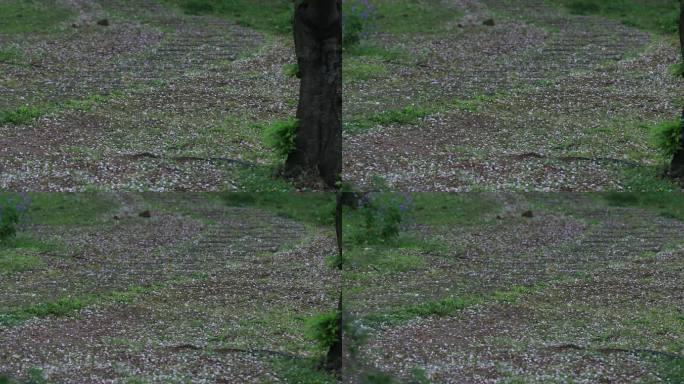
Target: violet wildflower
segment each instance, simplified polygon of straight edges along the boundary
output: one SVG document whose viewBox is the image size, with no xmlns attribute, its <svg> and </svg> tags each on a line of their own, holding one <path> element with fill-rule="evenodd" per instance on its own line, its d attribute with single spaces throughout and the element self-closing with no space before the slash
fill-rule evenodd
<svg viewBox="0 0 684 384">
<path fill-rule="evenodd" d="M 343 47 L 347 48 L 359 43 L 363 39 L 367 39 L 372 31 L 372 21 L 375 15 L 375 10 L 368 0 L 343 0 Z"/>
</svg>

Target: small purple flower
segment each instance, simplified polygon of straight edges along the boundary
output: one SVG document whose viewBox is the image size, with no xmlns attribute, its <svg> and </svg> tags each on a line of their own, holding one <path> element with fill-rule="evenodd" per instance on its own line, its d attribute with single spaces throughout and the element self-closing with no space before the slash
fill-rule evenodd
<svg viewBox="0 0 684 384">
<path fill-rule="evenodd" d="M 375 9 L 368 0 L 343 0 L 343 39 L 346 45 L 353 45 L 363 38 L 368 38 L 368 37 L 372 31 L 372 20 L 375 15 Z"/>
<path fill-rule="evenodd" d="M 7 198 L 2 201 L 0 199 L 0 242 L 13 237 L 16 233 L 17 229 L 16 227 L 20 219 L 21 213 L 26 210 L 26 205 L 23 199 L 21 199 L 17 202 L 14 198 Z"/>
</svg>

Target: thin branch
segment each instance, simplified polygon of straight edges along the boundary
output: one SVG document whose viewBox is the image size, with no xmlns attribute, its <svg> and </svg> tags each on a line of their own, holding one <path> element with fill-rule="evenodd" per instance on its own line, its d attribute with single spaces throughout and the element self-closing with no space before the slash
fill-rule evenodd
<svg viewBox="0 0 684 384">
<path fill-rule="evenodd" d="M 223 162 L 233 164 L 237 164 L 246 167 L 254 167 L 257 165 L 254 163 L 241 160 L 222 157 L 207 157 L 185 156 L 179 156 L 165 157 L 155 154 L 148 152 L 142 152 L 138 153 L 121 155 L 123 157 L 134 159 L 143 158 L 166 159 L 170 159 L 176 161 L 196 161 L 219 162 Z"/>
<path fill-rule="evenodd" d="M 526 153 L 509 155 L 509 157 L 520 159 L 531 158 L 546 159 L 566 161 L 580 161 L 603 162 L 608 162 L 621 164 L 626 166 L 635 168 L 641 166 L 641 164 L 635 161 L 629 160 L 612 158 L 608 157 L 595 157 L 573 156 L 550 156 L 544 155 L 534 152 L 528 152 Z"/>
<path fill-rule="evenodd" d="M 638 348 L 631 349 L 615 347 L 590 348 L 570 343 L 549 346 L 546 348 L 560 351 L 567 350 L 572 350 L 593 351 L 606 354 L 613 353 L 649 354 L 660 356 L 672 359 L 684 359 L 684 355 L 662 351 Z"/>
<path fill-rule="evenodd" d="M 166 348 L 175 352 L 180 352 L 186 350 L 200 351 L 205 350 L 218 353 L 242 353 L 258 355 L 278 356 L 293 359 L 297 359 L 301 357 L 287 352 L 264 349 L 248 349 L 227 347 L 217 348 L 208 348 L 196 346 L 192 344 L 179 344 L 181 345 L 170 346 Z"/>
</svg>

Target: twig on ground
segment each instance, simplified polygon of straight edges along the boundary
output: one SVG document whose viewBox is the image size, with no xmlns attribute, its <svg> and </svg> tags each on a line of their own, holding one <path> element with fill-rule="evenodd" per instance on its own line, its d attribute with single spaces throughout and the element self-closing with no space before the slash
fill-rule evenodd
<svg viewBox="0 0 684 384">
<path fill-rule="evenodd" d="M 649 354 L 661 356 L 673 359 L 684 359 L 684 355 L 662 351 L 648 349 L 636 348 L 632 349 L 615 347 L 593 348 L 584 347 L 576 344 L 567 343 L 556 345 L 548 346 L 547 349 L 551 349 L 559 351 L 567 350 L 571 350 L 594 351 L 606 354 L 615 353 Z"/>
<path fill-rule="evenodd" d="M 533 152 L 526 152 L 528 153 L 516 154 L 512 154 L 508 157 L 519 159 L 531 158 L 548 159 L 566 161 L 580 161 L 603 162 L 610 162 L 615 163 L 622 164 L 629 167 L 638 167 L 642 165 L 637 162 L 629 160 L 612 158 L 606 157 L 595 157 L 573 156 L 548 156 Z"/>
<path fill-rule="evenodd" d="M 132 159 L 145 158 L 164 159 L 168 159 L 176 161 L 196 161 L 219 162 L 223 162 L 240 165 L 246 167 L 254 167 L 257 165 L 254 163 L 241 160 L 222 157 L 208 157 L 182 156 L 176 156 L 166 157 L 155 154 L 148 152 L 140 152 L 142 153 L 126 154 L 120 156 Z"/>
<path fill-rule="evenodd" d="M 261 355 L 265 355 L 285 357 L 287 358 L 294 359 L 300 358 L 301 357 L 294 354 L 284 352 L 265 349 L 254 349 L 234 348 L 230 347 L 216 348 L 211 348 L 209 349 L 193 345 L 194 344 L 179 344 L 181 345 L 170 346 L 166 348 L 175 352 L 179 352 L 185 350 L 191 350 L 198 351 L 207 349 L 207 350 L 218 353 L 243 353 Z"/>
</svg>

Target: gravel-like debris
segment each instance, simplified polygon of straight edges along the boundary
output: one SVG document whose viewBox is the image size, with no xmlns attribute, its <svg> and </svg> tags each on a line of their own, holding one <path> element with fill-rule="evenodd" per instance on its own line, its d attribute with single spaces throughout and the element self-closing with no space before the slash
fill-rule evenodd
<svg viewBox="0 0 684 384">
<path fill-rule="evenodd" d="M 391 250 L 392 255 L 411 255 L 426 261 L 405 271 L 383 272 L 376 268 L 349 268 L 344 279 L 348 312 L 362 324 L 378 314 L 390 313 L 444 298 L 489 297 L 450 315 L 421 317 L 399 323 L 370 323 L 368 341 L 362 344 L 345 382 L 358 383 L 363 371 L 380 371 L 409 380 L 417 369 L 435 383 L 563 382 L 569 380 L 580 383 L 613 382 L 658 382 L 664 379 L 654 358 L 681 355 L 682 337 L 681 310 L 684 298 L 679 287 L 683 283 L 682 222 L 638 208 L 607 205 L 594 197 L 583 194 L 496 195 L 502 203 L 501 210 L 462 226 L 414 224 L 406 230 L 408 236 L 417 236 L 444 245 L 422 254 L 410 249 Z M 529 291 L 511 298 L 504 293 L 517 287 L 528 287 Z"/>
<path fill-rule="evenodd" d="M 381 124 L 366 132 L 344 134 L 344 179 L 361 187 L 370 188 L 378 176 L 395 189 L 409 191 L 478 191 L 485 190 L 584 191 L 621 190 L 631 188 L 624 172 L 650 172 L 664 161 L 652 145 L 647 125 L 678 117 L 681 112 L 682 83 L 667 73 L 667 67 L 679 60 L 679 47 L 667 40 L 599 17 L 571 15 L 540 0 L 505 2 L 483 0 L 454 2 L 466 14 L 447 26 L 443 33 L 406 36 L 379 34 L 370 38 L 383 47 L 401 47 L 417 62 L 388 64 L 388 75 L 347 84 L 345 88 L 345 118 L 352 119 L 412 105 L 427 107 L 440 106 L 440 110 L 412 125 Z M 495 26 L 483 26 L 483 21 L 493 16 L 496 20 Z"/>
<path fill-rule="evenodd" d="M 287 118 L 293 115 L 296 104 L 297 80 L 283 75 L 282 66 L 294 61 L 293 44 L 289 38 L 267 36 L 215 17 L 186 15 L 152 0 L 135 2 L 125 1 L 80 0 L 63 2 L 74 11 L 74 17 L 50 33 L 0 36 L 0 48 L 20 49 L 27 62 L 16 64 L 0 62 L 0 110 L 10 111 L 25 105 L 41 110 L 43 115 L 29 122 L 0 124 L 0 188 L 21 191 L 80 191 L 88 189 L 140 191 L 196 191 L 244 189 L 244 174 L 266 173 L 275 162 L 274 156 L 262 145 L 261 130 L 256 124 Z M 109 21 L 107 27 L 96 23 L 104 18 Z"/>
<path fill-rule="evenodd" d="M 300 223 L 254 208 L 228 206 L 207 194 L 118 194 L 119 207 L 90 224 L 61 226 L 29 225 L 23 231 L 45 241 L 60 241 L 64 246 L 38 256 L 45 262 L 32 270 L 0 276 L 4 294 L 0 301 L 0 316 L 65 298 L 73 299 L 98 297 L 85 307 L 66 316 L 33 317 L 19 324 L 0 325 L 0 372 L 21 378 L 26 377 L 32 368 L 38 368 L 50 383 L 111 383 L 139 381 L 157 383 L 181 382 L 214 383 L 258 383 L 283 380 L 272 360 L 283 356 L 296 360 L 319 356 L 316 347 L 304 334 L 304 323 L 310 316 L 336 308 L 339 277 L 324 260 L 336 251 L 332 230 L 310 228 Z"/>
</svg>

